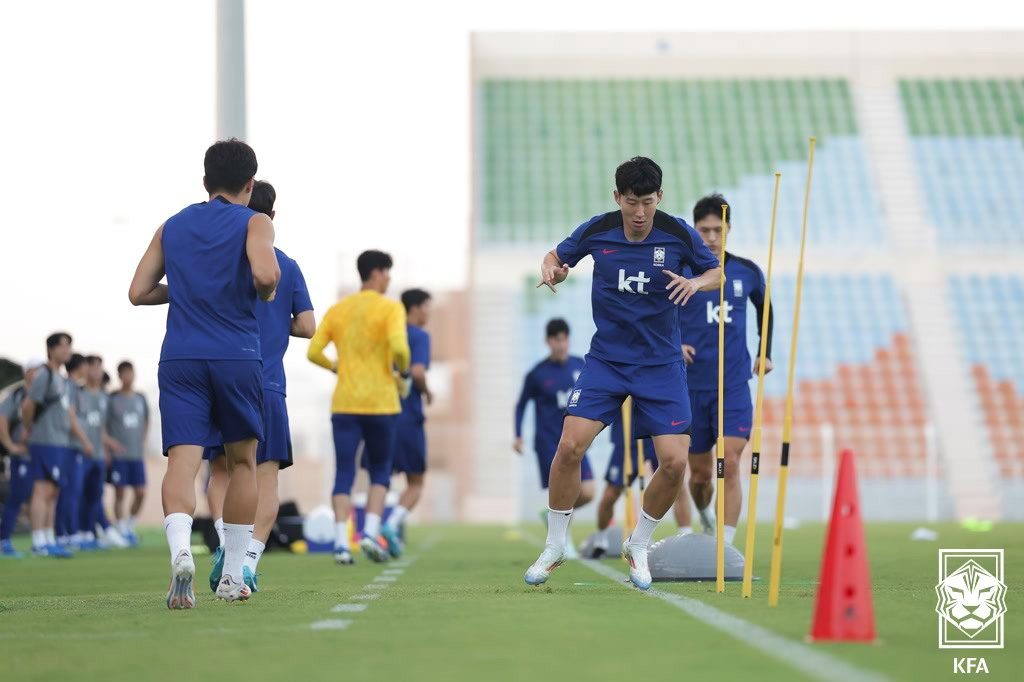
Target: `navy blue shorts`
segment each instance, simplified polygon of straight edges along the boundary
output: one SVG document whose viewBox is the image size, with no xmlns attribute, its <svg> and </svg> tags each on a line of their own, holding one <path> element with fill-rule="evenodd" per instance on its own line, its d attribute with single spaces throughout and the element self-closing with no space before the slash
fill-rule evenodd
<svg viewBox="0 0 1024 682">
<path fill-rule="evenodd" d="M 665 365 L 649 366 L 606 362 L 588 354 L 582 371 L 573 388 L 567 408 L 568 415 L 611 424 L 621 415 L 621 406 L 627 396 L 633 396 L 633 435 L 638 438 L 665 435 L 681 435 L 690 433 L 691 415 L 690 401 L 687 393 L 685 368 L 682 358 L 677 362 Z"/>
<path fill-rule="evenodd" d="M 551 444 L 543 444 L 535 442 L 535 449 L 537 457 L 542 489 L 547 489 L 549 485 L 550 470 L 557 450 L 557 443 Z M 581 481 L 586 481 L 593 480 L 593 471 L 587 454 L 585 453 L 581 463 Z"/>
<path fill-rule="evenodd" d="M 717 390 L 694 390 L 689 392 L 693 416 L 692 438 L 690 452 L 697 454 L 710 452 L 717 442 L 718 420 Z M 749 439 L 753 417 L 752 402 L 748 386 L 744 383 L 732 389 L 726 389 L 724 398 L 723 417 L 724 435 Z"/>
<path fill-rule="evenodd" d="M 289 421 L 285 395 L 272 391 L 264 391 L 264 440 L 257 445 L 256 458 L 257 466 L 266 462 L 275 461 L 279 463 L 279 469 L 285 469 L 293 464 Z M 223 444 L 215 447 L 205 449 L 203 459 L 210 461 L 224 454 Z"/>
<path fill-rule="evenodd" d="M 369 473 L 371 483 L 389 487 L 391 474 L 397 415 L 332 414 L 332 425 L 336 458 L 336 477 L 332 495 L 350 495 L 355 478 L 356 468 L 356 459 L 362 442 L 363 446 L 363 465 Z"/>
<path fill-rule="evenodd" d="M 399 417 L 397 421 L 393 458 L 393 472 L 409 474 L 421 474 L 425 473 L 427 454 L 424 424 L 416 420 Z"/>
<path fill-rule="evenodd" d="M 616 420 L 611 427 L 611 435 L 613 448 L 606 473 L 605 480 L 608 484 L 619 487 L 632 484 L 638 473 L 638 459 L 639 453 L 636 439 L 631 444 L 631 475 L 628 484 L 624 483 L 624 467 L 625 453 L 621 420 Z M 645 460 L 651 462 L 653 470 L 657 470 L 658 462 L 652 438 L 643 438 L 642 440 Z"/>
<path fill-rule="evenodd" d="M 140 459 L 136 460 L 113 458 L 109 474 L 109 480 L 116 487 L 144 487 L 146 484 L 146 479 L 144 461 Z"/>
<path fill-rule="evenodd" d="M 172 447 L 179 445 L 217 446 L 224 442 L 234 442 L 253 438 L 264 441 L 263 416 L 262 364 L 259 360 L 171 360 L 161 362 L 158 369 L 159 397 L 164 455 Z"/>
<path fill-rule="evenodd" d="M 47 480 L 60 487 L 65 483 L 68 473 L 68 465 L 76 455 L 76 451 L 68 447 L 47 445 L 29 444 L 29 451 L 32 467 L 32 474 L 33 480 Z"/>
</svg>

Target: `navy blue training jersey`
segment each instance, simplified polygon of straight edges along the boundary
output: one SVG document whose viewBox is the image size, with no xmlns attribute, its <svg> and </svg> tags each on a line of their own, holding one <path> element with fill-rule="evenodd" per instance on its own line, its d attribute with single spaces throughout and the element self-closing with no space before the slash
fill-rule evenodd
<svg viewBox="0 0 1024 682">
<path fill-rule="evenodd" d="M 669 364 L 680 361 L 680 338 L 677 312 L 666 291 L 670 278 L 663 273 L 664 268 L 680 275 L 686 265 L 695 276 L 718 266 L 718 261 L 705 245 L 697 232 L 683 220 L 660 211 L 656 212 L 652 231 L 642 242 L 629 242 L 625 236 L 621 211 L 614 211 L 593 218 L 579 227 L 557 247 L 556 253 L 562 262 L 573 268 L 584 256 L 591 255 L 595 261 L 592 291 L 593 318 L 597 329 L 591 341 L 590 354 L 607 362 L 649 366 Z"/>
<path fill-rule="evenodd" d="M 260 330 L 260 342 L 263 365 L 263 389 L 286 394 L 286 379 L 283 364 L 283 357 L 290 343 L 292 318 L 303 312 L 313 310 L 313 308 L 303 275 L 296 262 L 279 249 L 275 248 L 281 275 L 274 300 L 270 302 L 258 301 L 256 308 L 256 315 Z"/>
<path fill-rule="evenodd" d="M 160 360 L 196 359 L 201 360 L 261 360 L 259 326 L 256 317 L 257 294 L 246 250 L 249 219 L 256 213 L 247 207 L 230 203 L 219 196 L 210 201 L 189 206 L 164 223 L 162 235 L 169 303 L 165 335 Z"/>
<path fill-rule="evenodd" d="M 725 344 L 724 387 L 735 387 L 751 380 L 753 363 L 747 346 L 747 302 L 752 303 L 755 309 L 759 335 L 765 300 L 765 281 L 762 271 L 755 263 L 727 252 L 725 262 L 726 277 L 725 298 Z M 679 309 L 679 319 L 683 344 L 695 347 L 694 362 L 688 366 L 687 378 L 689 390 L 716 390 L 718 385 L 718 324 L 720 293 L 717 289 L 713 291 L 697 292 L 686 306 Z M 769 310 L 767 357 L 771 357 L 772 318 Z"/>
<path fill-rule="evenodd" d="M 430 365 L 431 346 L 429 334 L 421 328 L 413 325 L 407 325 L 407 333 L 410 350 L 410 366 L 417 364 L 423 364 L 428 370 Z M 409 418 L 420 424 L 425 421 L 422 402 L 422 396 L 418 388 L 413 384 L 408 396 L 401 401 L 403 418 Z"/>
<path fill-rule="evenodd" d="M 563 418 L 574 385 L 584 365 L 584 359 L 570 355 L 565 363 L 559 363 L 548 358 L 535 365 L 526 376 L 515 411 L 515 433 L 517 438 L 522 437 L 522 424 L 527 404 L 532 400 L 535 407 L 535 451 L 552 456 L 561 436 Z"/>
</svg>

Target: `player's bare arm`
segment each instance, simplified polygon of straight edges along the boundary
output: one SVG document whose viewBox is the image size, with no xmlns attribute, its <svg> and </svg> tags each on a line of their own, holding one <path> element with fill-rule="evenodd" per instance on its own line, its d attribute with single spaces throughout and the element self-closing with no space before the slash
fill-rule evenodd
<svg viewBox="0 0 1024 682">
<path fill-rule="evenodd" d="M 432 404 L 433 396 L 428 387 L 426 377 L 427 371 L 426 366 L 422 363 L 413 363 L 410 369 L 411 382 L 424 397 L 428 405 Z"/>
<path fill-rule="evenodd" d="M 552 292 L 556 291 L 555 287 L 567 278 L 569 271 L 569 266 L 562 263 L 554 249 L 545 255 L 541 268 L 542 282 L 537 286 L 547 286 Z"/>
<path fill-rule="evenodd" d="M 167 284 L 160 284 L 165 275 L 165 264 L 162 243 L 162 231 L 164 226 L 162 224 L 155 233 L 150 243 L 139 262 L 129 289 L 129 299 L 134 306 L 168 304 L 168 293 Z"/>
<path fill-rule="evenodd" d="M 275 237 L 273 223 L 269 217 L 261 213 L 257 213 L 250 218 L 248 226 L 248 233 L 246 245 L 246 250 L 253 276 L 254 283 L 261 299 L 268 302 L 273 300 L 280 277 L 280 269 L 273 246 Z"/>
<path fill-rule="evenodd" d="M 311 310 L 304 311 L 293 317 L 290 327 L 290 335 L 294 337 L 311 339 L 315 333 L 316 327 L 316 322 L 314 312 Z"/>
<path fill-rule="evenodd" d="M 664 274 L 669 277 L 670 281 L 666 288 L 669 294 L 670 299 L 674 304 L 684 306 L 697 291 L 711 291 L 719 288 L 722 269 L 719 267 L 708 270 L 696 278 L 688 279 L 669 270 L 663 270 Z"/>
<path fill-rule="evenodd" d="M 77 412 L 73 406 L 68 411 L 69 415 L 70 427 L 71 432 L 78 440 L 81 445 L 82 452 L 88 456 L 92 456 L 94 449 L 90 440 L 81 425 L 77 417 Z"/>
</svg>

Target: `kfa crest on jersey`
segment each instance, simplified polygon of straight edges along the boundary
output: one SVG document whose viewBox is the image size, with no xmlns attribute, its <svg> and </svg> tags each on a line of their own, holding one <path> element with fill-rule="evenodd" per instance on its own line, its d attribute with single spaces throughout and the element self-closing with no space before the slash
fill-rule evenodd
<svg viewBox="0 0 1024 682">
<path fill-rule="evenodd" d="M 656 266 L 665 266 L 666 250 L 664 247 L 654 247 L 653 252 L 653 264 Z"/>
</svg>

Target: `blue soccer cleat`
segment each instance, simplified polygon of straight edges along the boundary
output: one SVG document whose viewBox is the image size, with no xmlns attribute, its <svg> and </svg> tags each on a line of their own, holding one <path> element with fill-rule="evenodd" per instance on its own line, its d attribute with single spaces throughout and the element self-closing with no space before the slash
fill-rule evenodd
<svg viewBox="0 0 1024 682">
<path fill-rule="evenodd" d="M 210 590 L 216 594 L 217 589 L 222 577 L 224 565 L 224 549 L 222 546 L 217 548 L 212 557 L 212 567 L 209 579 Z"/>
<path fill-rule="evenodd" d="M 24 554 L 13 547 L 12 543 L 9 539 L 0 542 L 0 557 L 3 557 L 17 559 L 23 558 Z"/>
<path fill-rule="evenodd" d="M 46 556 L 58 558 L 73 558 L 73 553 L 67 549 L 56 544 L 55 544 L 45 546 L 45 554 L 41 554 L 42 556 Z"/>
<path fill-rule="evenodd" d="M 380 532 L 387 544 L 388 552 L 392 558 L 399 558 L 402 554 L 404 549 L 402 541 L 399 537 L 397 531 L 389 525 L 385 524 L 381 528 Z"/>
<path fill-rule="evenodd" d="M 248 586 L 252 593 L 259 592 L 257 579 L 258 575 L 253 572 L 248 566 L 243 566 L 242 573 L 243 571 L 243 581 L 247 587 Z"/>
</svg>

